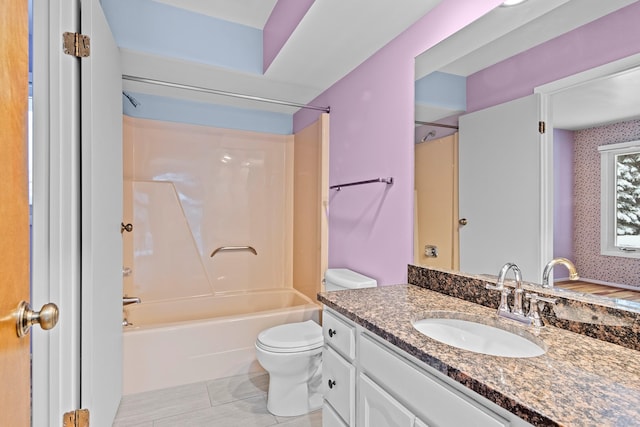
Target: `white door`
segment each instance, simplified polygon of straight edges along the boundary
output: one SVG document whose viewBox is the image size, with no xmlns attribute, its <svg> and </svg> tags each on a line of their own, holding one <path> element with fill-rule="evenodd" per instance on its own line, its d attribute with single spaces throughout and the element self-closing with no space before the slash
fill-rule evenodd
<svg viewBox="0 0 640 427">
<path fill-rule="evenodd" d="M 82 296 L 81 301 L 82 324 L 81 339 L 81 407 L 89 409 L 92 427 L 111 426 L 121 398 L 122 378 L 122 242 L 120 227 L 122 216 L 122 95 L 119 51 L 114 41 L 98 0 L 81 0 L 81 32 L 90 37 L 90 56 L 81 59 L 81 134 L 82 138 L 81 149 Z"/>
<path fill-rule="evenodd" d="M 460 117 L 459 146 L 459 210 L 460 218 L 467 218 L 467 225 L 460 228 L 460 270 L 472 274 L 497 274 L 506 262 L 515 262 L 522 271 L 524 280 L 538 282 L 542 273 L 541 248 L 541 136 L 538 130 L 539 114 L 539 95 L 532 95 Z"/>
</svg>

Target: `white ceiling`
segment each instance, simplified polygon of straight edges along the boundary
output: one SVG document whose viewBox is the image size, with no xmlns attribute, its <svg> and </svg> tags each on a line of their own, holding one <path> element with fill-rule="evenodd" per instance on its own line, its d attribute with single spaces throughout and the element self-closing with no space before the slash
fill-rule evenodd
<svg viewBox="0 0 640 427">
<path fill-rule="evenodd" d="M 314 2 L 264 75 L 247 74 L 200 64 L 190 64 L 190 72 L 185 72 L 184 66 L 175 66 L 174 59 L 123 51 L 123 74 L 137 76 L 219 90 L 307 104 L 351 71 L 436 6 L 442 0 L 402 0 L 402 7 L 391 1 L 349 0 L 319 0 Z M 157 0 L 173 6 L 246 25 L 262 28 L 275 4 L 275 0 Z M 298 110 L 273 104 L 250 102 L 193 92 L 172 90 L 155 85 L 124 81 L 124 90 L 163 96 L 178 96 L 185 99 L 208 100 L 212 102 L 278 112 L 292 112 Z"/>
<path fill-rule="evenodd" d="M 438 71 L 467 76 L 558 36 L 630 4 L 636 0 L 530 0 L 520 5 L 506 8 L 499 7 L 462 30 L 416 58 L 416 80 L 434 71 Z M 561 96 L 554 96 L 554 122 L 566 129 L 576 129 L 640 117 L 640 103 L 630 95 L 630 90 L 637 90 L 640 74 L 636 73 L 620 78 L 603 80 L 592 86 L 584 84 Z M 421 121 L 434 121 L 447 116 L 446 112 L 439 111 L 437 116 L 419 116 Z M 562 102 L 562 106 L 555 107 L 555 99 Z M 633 79 L 633 89 L 628 86 Z"/>
<path fill-rule="evenodd" d="M 368 0 L 321 0 L 314 3 L 270 67 L 265 75 L 252 75 L 196 64 L 189 75 L 182 72 L 180 64 L 173 64 L 174 60 L 123 52 L 124 74 L 140 75 L 197 86 L 303 103 L 308 103 L 432 9 L 441 0 L 403 0 L 403 8 L 388 2 L 372 2 Z M 634 2 L 634 0 L 530 0 L 518 6 L 496 9 L 416 58 L 416 80 L 434 71 L 467 76 Z M 604 110 L 608 113 L 601 123 L 616 121 L 617 117 L 640 117 L 640 107 L 628 89 L 629 81 L 636 78 L 637 74 L 624 76 L 625 86 L 615 79 L 601 80 L 591 91 L 586 84 L 562 96 L 553 95 L 559 103 L 554 120 L 568 128 L 583 128 Z M 156 0 L 170 5 L 206 15 L 256 28 L 263 28 L 277 0 Z M 187 92 L 125 81 L 125 89 L 147 93 L 191 99 L 290 113 L 297 109 L 270 104 L 255 103 L 194 92 Z M 431 106 L 417 106 L 420 121 L 434 121 L 454 113 Z M 211 87 L 211 75 L 215 75 L 215 87 Z"/>
<path fill-rule="evenodd" d="M 573 86 L 551 96 L 553 120 L 554 127 L 562 129 L 576 130 L 640 118 L 640 101 L 637 96 L 640 92 L 640 67 L 592 80 L 587 83 Z"/>
<path fill-rule="evenodd" d="M 317 0 L 313 5 L 267 71 L 266 76 L 278 80 L 306 86 L 316 86 L 326 89 L 343 77 L 436 6 L 442 0 L 402 0 L 402 8 L 392 1 L 348 0 Z"/>
<path fill-rule="evenodd" d="M 232 22 L 256 28 L 263 29 L 265 24 L 278 0 L 156 0 L 156 1 L 187 10 L 223 20 Z"/>
</svg>

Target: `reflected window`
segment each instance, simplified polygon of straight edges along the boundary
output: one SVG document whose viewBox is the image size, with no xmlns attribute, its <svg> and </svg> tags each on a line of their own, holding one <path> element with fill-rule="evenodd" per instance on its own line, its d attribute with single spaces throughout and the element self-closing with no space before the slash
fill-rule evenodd
<svg viewBox="0 0 640 427">
<path fill-rule="evenodd" d="M 633 141 L 625 143 L 615 144 L 598 147 L 601 154 L 601 177 L 602 181 L 601 208 L 602 223 L 601 228 L 601 251 L 603 255 L 622 256 L 640 258 L 640 141 Z"/>
</svg>

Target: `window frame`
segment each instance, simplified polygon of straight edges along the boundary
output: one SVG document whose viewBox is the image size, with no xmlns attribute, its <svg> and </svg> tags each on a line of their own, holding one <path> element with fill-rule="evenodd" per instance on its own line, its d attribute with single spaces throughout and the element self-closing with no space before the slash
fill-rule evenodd
<svg viewBox="0 0 640 427">
<path fill-rule="evenodd" d="M 607 256 L 613 256 L 640 259 L 640 248 L 633 250 L 624 250 L 616 245 L 616 156 L 633 153 L 640 152 L 640 140 L 604 145 L 598 147 L 601 157 L 601 254 Z"/>
</svg>

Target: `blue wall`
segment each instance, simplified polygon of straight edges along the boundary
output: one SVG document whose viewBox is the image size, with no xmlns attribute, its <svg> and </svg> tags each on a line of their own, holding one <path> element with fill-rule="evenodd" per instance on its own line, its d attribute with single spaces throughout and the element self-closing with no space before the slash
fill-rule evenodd
<svg viewBox="0 0 640 427">
<path fill-rule="evenodd" d="M 255 28 L 210 17 L 150 0 L 102 0 L 102 6 L 118 47 L 168 57 L 197 62 L 262 75 L 263 59 L 263 50 L 262 30 Z"/>
<path fill-rule="evenodd" d="M 136 108 L 123 94 L 123 110 L 124 114 L 132 117 L 217 127 L 277 134 L 291 134 L 293 125 L 293 115 L 205 103 L 131 92 L 126 93 L 131 96 L 139 103 Z"/>
<path fill-rule="evenodd" d="M 453 110 L 466 111 L 466 77 L 440 72 L 433 72 L 415 82 L 415 99 L 417 104 L 425 104 L 437 106 Z"/>
</svg>

